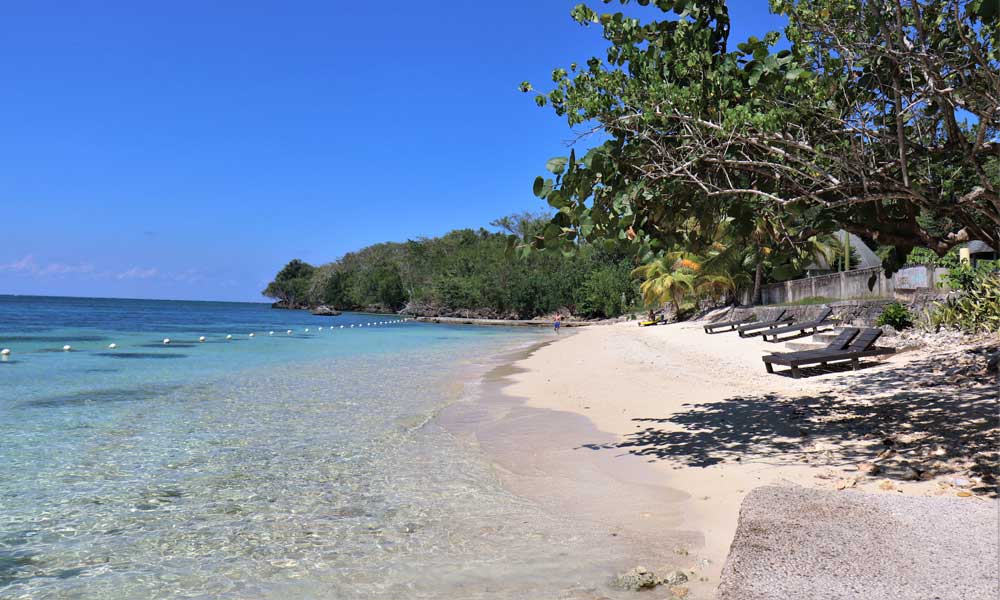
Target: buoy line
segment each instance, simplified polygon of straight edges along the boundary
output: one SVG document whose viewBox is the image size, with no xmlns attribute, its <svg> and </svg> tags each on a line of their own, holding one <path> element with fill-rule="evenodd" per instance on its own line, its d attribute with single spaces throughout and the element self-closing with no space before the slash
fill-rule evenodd
<svg viewBox="0 0 1000 600">
<path fill-rule="evenodd" d="M 374 327 L 399 324 L 408 322 L 412 320 L 411 317 L 391 320 L 360 323 L 352 323 L 347 325 L 329 326 L 328 329 L 332 332 L 337 328 L 341 329 L 350 328 Z M 1 348 L 0 355 L 4 361 L 13 354 L 12 348 Z M 72 352 L 76 351 L 70 344 L 66 344 L 61 347 L 62 352 Z M 175 341 L 170 338 L 163 338 L 160 343 L 165 346 L 172 344 Z M 114 350 L 119 348 L 118 343 L 112 342 L 105 347 L 110 350 Z M 203 335 L 197 338 L 198 343 L 206 343 L 207 337 Z M 226 334 L 224 338 L 227 342 L 234 339 L 233 334 Z M 247 334 L 248 338 L 255 338 L 257 333 L 251 332 Z M 293 335 L 295 330 L 289 329 L 286 332 L 287 335 Z M 276 335 L 274 331 L 270 330 L 267 335 L 270 336 Z M 304 333 L 310 333 L 310 328 L 303 328 Z M 317 327 L 318 331 L 323 331 L 324 327 Z"/>
</svg>

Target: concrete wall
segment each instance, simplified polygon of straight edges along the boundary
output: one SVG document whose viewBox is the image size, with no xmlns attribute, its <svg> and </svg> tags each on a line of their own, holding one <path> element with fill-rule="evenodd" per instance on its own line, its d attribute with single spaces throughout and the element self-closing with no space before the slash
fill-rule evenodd
<svg viewBox="0 0 1000 600">
<path fill-rule="evenodd" d="M 762 291 L 762 304 L 783 304 L 818 297 L 848 300 L 863 298 L 895 298 L 908 301 L 916 290 L 928 289 L 937 290 L 946 270 L 925 266 L 913 266 L 901 269 L 890 278 L 886 277 L 881 267 L 874 267 L 788 281 L 765 286 Z"/>
</svg>

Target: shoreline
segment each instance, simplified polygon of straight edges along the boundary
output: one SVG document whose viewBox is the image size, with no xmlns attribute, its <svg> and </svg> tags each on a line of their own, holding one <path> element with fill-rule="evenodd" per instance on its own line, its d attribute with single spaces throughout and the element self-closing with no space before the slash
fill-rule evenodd
<svg viewBox="0 0 1000 600">
<path fill-rule="evenodd" d="M 660 574 L 679 568 L 689 575 L 689 598 L 712 598 L 735 532 L 743 498 L 755 487 L 770 485 L 924 496 L 971 496 L 952 483 L 976 473 L 971 460 L 975 447 L 960 455 L 969 440 L 927 439 L 931 455 L 948 455 L 935 463 L 934 476 L 910 477 L 904 469 L 916 470 L 914 455 L 885 451 L 883 437 L 920 440 L 920 433 L 908 429 L 909 394 L 924 393 L 902 378 L 910 366 L 941 362 L 930 351 L 905 351 L 855 373 L 839 371 L 798 379 L 767 374 L 759 357 L 766 351 L 783 351 L 783 346 L 725 335 L 704 335 L 698 322 L 648 328 L 623 323 L 605 327 L 590 327 L 536 345 L 488 373 L 474 409 L 483 413 L 458 428 L 478 442 L 510 490 L 555 512 L 567 513 L 618 535 L 628 535 L 637 552 L 620 560 L 621 571 L 641 564 Z M 837 412 L 899 411 L 887 425 L 848 414 L 837 417 Z M 974 388 L 972 395 L 955 394 L 956 404 L 972 398 L 976 407 L 996 408 Z M 857 397 L 849 389 L 870 379 L 881 382 Z M 988 428 L 976 432 L 989 446 L 997 430 Z M 885 399 L 885 408 L 870 406 L 872 395 Z M 988 494 L 976 493 L 969 502 L 992 501 Z M 914 415 L 916 425 L 936 426 Z M 979 413 L 959 415 L 972 423 Z"/>
<path fill-rule="evenodd" d="M 636 457 L 597 456 L 566 448 L 577 437 L 611 443 L 615 436 L 599 430 L 587 416 L 569 411 L 530 406 L 528 400 L 506 392 L 526 370 L 518 365 L 578 334 L 574 332 L 563 337 L 540 341 L 498 356 L 498 363 L 478 378 L 476 390 L 469 399 L 448 405 L 436 415 L 435 423 L 479 452 L 490 462 L 501 485 L 517 497 L 535 503 L 546 513 L 569 519 L 583 532 L 607 539 L 608 547 L 617 549 L 606 557 L 606 569 L 576 584 L 590 592 L 582 598 L 625 599 L 635 594 L 608 586 L 614 576 L 642 564 L 663 575 L 680 570 L 692 579 L 684 585 L 693 591 L 709 589 L 704 581 L 697 581 L 705 560 L 690 550 L 699 544 L 699 533 L 688 528 L 675 511 L 663 511 L 662 506 L 686 501 L 688 494 L 664 484 L 658 471 Z M 616 491 L 610 496 L 604 492 L 612 488 Z"/>
</svg>

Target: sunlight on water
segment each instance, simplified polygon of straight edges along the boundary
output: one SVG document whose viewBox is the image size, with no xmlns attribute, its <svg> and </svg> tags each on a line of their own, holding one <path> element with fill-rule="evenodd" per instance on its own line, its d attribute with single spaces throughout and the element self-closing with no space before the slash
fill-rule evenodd
<svg viewBox="0 0 1000 600">
<path fill-rule="evenodd" d="M 249 305 L 230 305 L 213 326 L 184 329 L 185 320 L 208 322 L 217 307 L 167 303 L 140 310 L 126 302 L 121 312 L 102 305 L 106 318 L 93 317 L 86 305 L 33 308 L 48 317 L 31 322 L 22 303 L 0 301 L 0 345 L 18 350 L 0 371 L 4 392 L 0 402 L 0 598 L 330 597 L 335 598 L 460 597 L 516 598 L 530 591 L 571 589 L 579 581 L 592 581 L 605 541 L 510 495 L 500 486 L 488 461 L 429 421 L 437 409 L 462 395 L 456 376 L 485 370 L 489 356 L 538 339 L 539 333 L 405 324 L 391 328 L 247 338 L 231 343 L 219 341 L 220 332 L 252 329 L 249 320 L 260 319 L 257 331 L 316 328 L 319 318 Z M 211 330 L 216 333 L 214 344 L 183 343 Z M 77 352 L 43 352 L 68 340 Z M 170 347 L 154 342 L 166 329 L 172 333 Z M 89 327 L 69 324 L 75 310 Z M 343 322 L 368 322 L 365 316 L 345 315 Z M 117 340 L 118 350 L 107 351 L 108 340 Z"/>
</svg>

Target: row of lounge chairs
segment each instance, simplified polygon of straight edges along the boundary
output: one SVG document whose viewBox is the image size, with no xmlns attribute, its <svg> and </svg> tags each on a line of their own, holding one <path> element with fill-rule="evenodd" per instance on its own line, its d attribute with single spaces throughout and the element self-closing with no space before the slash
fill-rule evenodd
<svg viewBox="0 0 1000 600">
<path fill-rule="evenodd" d="M 850 361 L 851 369 L 857 369 L 861 358 L 893 353 L 893 349 L 873 346 L 883 332 L 879 329 L 869 328 L 846 327 L 824 348 L 794 352 L 772 353 L 762 357 L 767 373 L 774 373 L 774 365 L 790 366 L 792 377 L 801 377 L 800 367 L 811 365 L 825 366 L 834 362 Z M 821 327 L 831 324 L 832 309 L 826 307 L 817 318 L 796 323 L 792 317 L 785 317 L 787 310 L 781 310 L 768 319 L 754 321 L 752 317 L 704 325 L 706 334 L 712 334 L 736 331 L 742 338 L 760 334 L 764 340 L 773 343 L 817 333 Z M 787 334 L 795 334 L 790 337 L 781 338 Z"/>
</svg>

